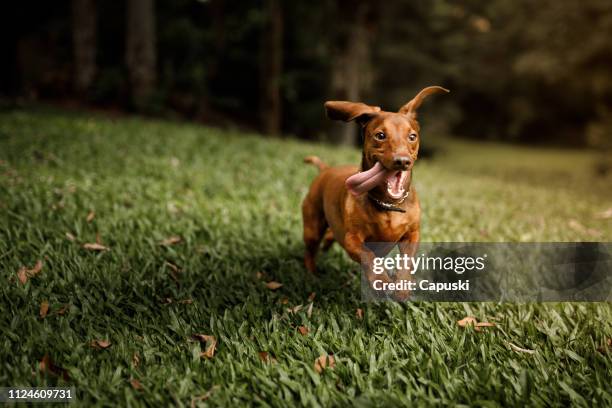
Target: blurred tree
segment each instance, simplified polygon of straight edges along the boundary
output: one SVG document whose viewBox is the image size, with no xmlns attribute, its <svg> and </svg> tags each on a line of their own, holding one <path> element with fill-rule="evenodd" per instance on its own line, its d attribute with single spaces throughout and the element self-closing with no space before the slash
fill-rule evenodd
<svg viewBox="0 0 612 408">
<path fill-rule="evenodd" d="M 126 61 L 129 77 L 132 101 L 137 108 L 143 108 L 145 104 L 149 102 L 155 88 L 156 80 L 156 42 L 155 19 L 155 7 L 154 0 L 127 0 L 126 37 Z"/>
<path fill-rule="evenodd" d="M 96 73 L 96 55 L 97 47 L 96 38 L 97 25 L 96 0 L 72 0 L 72 27 L 74 58 L 74 88 L 79 95 L 84 96 L 89 90 Z"/>
<path fill-rule="evenodd" d="M 260 114 L 263 124 L 263 131 L 268 134 L 277 135 L 281 132 L 282 118 L 282 97 L 281 93 L 283 62 L 283 15 L 282 0 L 266 0 L 266 23 L 262 33 L 262 43 L 261 88 Z"/>
<path fill-rule="evenodd" d="M 337 5 L 339 9 L 338 17 L 343 15 L 346 20 L 339 18 L 340 25 L 336 28 L 340 31 L 337 43 L 333 45 L 335 49 L 332 67 L 331 87 L 335 100 L 362 101 L 367 91 L 371 90 L 372 82 L 371 49 L 372 38 L 375 22 L 372 2 L 368 1 L 359 2 L 355 4 L 349 1 L 340 0 Z M 357 143 L 358 128 L 355 123 L 343 124 L 336 141 L 342 144 L 352 145 Z"/>
</svg>

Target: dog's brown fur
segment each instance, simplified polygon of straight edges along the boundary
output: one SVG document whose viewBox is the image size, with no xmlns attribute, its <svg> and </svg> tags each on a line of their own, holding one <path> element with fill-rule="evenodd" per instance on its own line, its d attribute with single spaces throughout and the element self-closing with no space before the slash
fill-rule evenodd
<svg viewBox="0 0 612 408">
<path fill-rule="evenodd" d="M 314 180 L 302 206 L 305 245 L 306 249 L 304 261 L 307 269 L 314 273 L 316 269 L 315 258 L 322 240 L 326 249 L 336 240 L 356 263 L 364 261 L 366 276 L 371 283 L 376 279 L 391 282 L 387 274 L 375 275 L 372 271 L 371 264 L 375 254 L 363 245 L 368 242 L 379 242 L 398 243 L 402 253 L 414 253 L 419 240 L 420 220 L 420 208 L 418 196 L 409 176 L 403 186 L 409 193 L 405 200 L 400 203 L 389 196 L 384 186 L 378 186 L 369 192 L 372 197 L 406 210 L 402 212 L 382 210 L 371 201 L 366 194 L 356 197 L 348 192 L 345 183 L 347 178 L 360 170 L 355 166 L 328 167 L 318 157 L 306 157 L 305 162 L 315 164 L 321 172 Z M 347 121 L 356 120 L 363 128 L 363 155 L 360 171 L 368 171 L 378 160 L 387 170 L 411 170 L 417 158 L 419 146 L 419 125 L 416 119 L 416 111 L 425 97 L 431 94 L 448 90 L 436 86 L 425 88 L 396 113 L 383 111 L 379 108 L 361 103 L 338 101 L 329 101 L 324 104 L 329 119 Z M 396 275 L 397 279 L 407 279 L 409 270 Z M 385 138 L 381 141 L 374 136 L 383 131 Z M 410 134 L 416 134 L 416 140 L 410 140 Z"/>
</svg>

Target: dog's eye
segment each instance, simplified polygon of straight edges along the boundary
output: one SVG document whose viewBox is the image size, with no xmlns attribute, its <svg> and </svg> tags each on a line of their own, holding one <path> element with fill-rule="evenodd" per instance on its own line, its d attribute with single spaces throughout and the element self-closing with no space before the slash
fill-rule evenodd
<svg viewBox="0 0 612 408">
<path fill-rule="evenodd" d="M 414 133 L 410 134 L 409 135 L 409 140 L 411 141 L 415 141 L 417 139 L 417 135 Z"/>
<path fill-rule="evenodd" d="M 374 136 L 376 140 L 383 141 L 381 140 L 385 140 L 386 136 L 383 132 L 376 132 Z"/>
</svg>

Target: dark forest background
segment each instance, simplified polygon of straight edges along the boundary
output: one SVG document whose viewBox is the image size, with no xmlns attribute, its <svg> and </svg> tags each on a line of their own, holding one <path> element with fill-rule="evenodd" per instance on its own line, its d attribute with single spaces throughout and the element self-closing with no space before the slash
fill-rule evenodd
<svg viewBox="0 0 612 408">
<path fill-rule="evenodd" d="M 74 0 L 26 1 L 3 3 L 1 14 L 3 62 L 0 66 L 0 93 L 3 107 L 40 102 L 194 120 L 204 123 L 348 144 L 357 142 L 355 128 L 329 125 L 323 114 L 322 103 L 329 98 L 362 101 L 395 110 L 427 85 L 442 85 L 452 90 L 450 96 L 433 98 L 426 108 L 437 110 L 435 120 L 427 121 L 428 129 L 471 138 L 543 144 L 602 147 L 609 146 L 612 123 L 612 3 L 608 0 L 465 0 L 369 1 L 325 0 L 315 2 L 272 0 L 253 1 L 239 0 L 132 0 L 118 1 Z"/>
</svg>

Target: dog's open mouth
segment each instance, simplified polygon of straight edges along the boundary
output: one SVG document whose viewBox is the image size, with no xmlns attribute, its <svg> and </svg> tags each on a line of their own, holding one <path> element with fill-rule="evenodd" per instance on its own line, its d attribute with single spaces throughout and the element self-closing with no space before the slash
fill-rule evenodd
<svg viewBox="0 0 612 408">
<path fill-rule="evenodd" d="M 397 171 L 399 170 L 388 170 L 382 166 L 381 162 L 376 162 L 374 166 L 370 169 L 353 175 L 346 180 L 346 184 L 347 188 L 353 195 L 357 196 L 367 192 L 379 185 L 385 183 L 387 188 L 388 195 L 393 199 L 401 199 L 405 193 L 405 182 L 411 170 Z"/>
<path fill-rule="evenodd" d="M 404 187 L 406 179 L 408 176 L 408 171 L 395 171 L 387 175 L 386 179 L 387 189 L 387 193 L 394 199 L 399 199 L 404 195 L 405 191 L 405 187 Z"/>
</svg>

